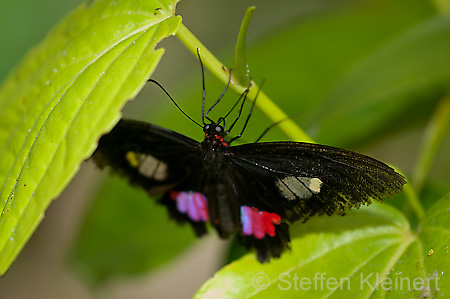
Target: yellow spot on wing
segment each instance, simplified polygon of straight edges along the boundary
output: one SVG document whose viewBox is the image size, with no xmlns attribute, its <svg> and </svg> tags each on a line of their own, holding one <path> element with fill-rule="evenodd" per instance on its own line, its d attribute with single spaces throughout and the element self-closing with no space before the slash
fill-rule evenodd
<svg viewBox="0 0 450 299">
<path fill-rule="evenodd" d="M 131 166 L 137 168 L 139 166 L 140 162 L 141 154 L 138 154 L 134 152 L 130 151 L 126 153 L 126 158 L 128 162 L 129 162 Z"/>
</svg>

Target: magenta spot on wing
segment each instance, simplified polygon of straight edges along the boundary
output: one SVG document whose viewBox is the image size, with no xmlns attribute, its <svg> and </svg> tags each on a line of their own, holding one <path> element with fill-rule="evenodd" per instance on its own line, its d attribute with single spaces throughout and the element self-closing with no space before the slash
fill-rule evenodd
<svg viewBox="0 0 450 299">
<path fill-rule="evenodd" d="M 241 206 L 241 218 L 242 230 L 243 234 L 248 236 L 253 235 L 255 238 L 260 239 L 264 238 L 266 234 L 272 237 L 275 236 L 275 225 L 280 224 L 281 218 L 278 214 L 274 213 L 270 213 L 265 211 L 260 211 L 253 207 Z"/>
<path fill-rule="evenodd" d="M 202 194 L 197 192 L 195 192 L 193 196 L 193 200 L 197 208 L 199 216 L 199 220 L 204 221 L 208 221 L 209 219 L 209 214 L 208 210 L 207 201 L 206 197 Z"/>
<path fill-rule="evenodd" d="M 190 191 L 185 192 L 171 191 L 168 196 L 173 200 L 176 200 L 177 208 L 179 212 L 183 214 L 187 214 L 191 220 L 196 222 L 201 221 L 209 221 L 209 216 L 207 203 L 207 199 L 202 193 Z"/>
<path fill-rule="evenodd" d="M 198 222 L 199 220 L 199 212 L 193 198 L 194 197 L 192 193 L 190 193 L 188 199 L 188 208 L 187 213 L 188 215 L 193 221 Z"/>
<path fill-rule="evenodd" d="M 244 235 L 251 235 L 253 234 L 252 225 L 252 211 L 250 207 L 246 206 L 241 206 L 241 215 L 240 215 L 242 227 L 242 231 Z"/>
<path fill-rule="evenodd" d="M 182 192 L 181 191 L 175 199 L 176 199 L 177 208 L 180 213 L 185 214 L 188 210 L 188 203 L 189 199 L 186 193 Z"/>
</svg>

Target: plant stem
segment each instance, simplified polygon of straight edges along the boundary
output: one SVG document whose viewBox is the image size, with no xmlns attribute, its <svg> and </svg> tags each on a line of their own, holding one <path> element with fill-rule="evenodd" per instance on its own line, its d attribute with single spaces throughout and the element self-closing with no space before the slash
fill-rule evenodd
<svg viewBox="0 0 450 299">
<path fill-rule="evenodd" d="M 421 203 L 417 194 L 411 184 L 407 184 L 405 185 L 404 186 L 404 190 L 407 200 L 409 204 L 407 207 L 405 204 L 406 211 L 404 211 L 405 214 L 409 216 L 411 213 L 411 207 L 417 216 L 419 220 L 423 218 L 425 214 L 425 211 Z"/>
<path fill-rule="evenodd" d="M 291 139 L 297 141 L 312 142 L 312 139 L 275 104 L 270 99 L 264 92 L 260 91 L 258 96 L 258 100 L 254 105 L 267 116 L 273 123 L 285 120 L 279 123 L 279 128 Z M 191 52 L 197 57 L 197 49 L 198 47 L 204 65 L 211 71 L 211 73 L 226 85 L 229 77 L 229 69 L 220 62 L 195 36 L 182 22 L 176 35 Z M 230 89 L 238 94 L 242 94 L 247 87 L 242 85 L 232 76 L 230 85 Z M 259 89 L 259 88 L 253 81 L 247 98 L 254 100 Z"/>
<path fill-rule="evenodd" d="M 445 137 L 450 129 L 450 95 L 447 95 L 438 105 L 427 127 L 423 140 L 421 149 L 419 153 L 419 158 L 413 174 L 413 180 L 416 192 L 420 194 L 429 171 L 439 149 Z"/>
</svg>

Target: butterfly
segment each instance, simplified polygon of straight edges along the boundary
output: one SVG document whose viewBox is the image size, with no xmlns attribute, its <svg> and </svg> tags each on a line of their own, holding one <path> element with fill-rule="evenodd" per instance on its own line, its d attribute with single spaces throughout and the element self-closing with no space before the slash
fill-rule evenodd
<svg viewBox="0 0 450 299">
<path fill-rule="evenodd" d="M 289 225 L 295 221 L 305 221 L 315 214 L 345 214 L 345 209 L 354 208 L 398 193 L 406 182 L 403 176 L 384 163 L 365 155 L 353 151 L 319 144 L 298 142 L 255 142 L 231 146 L 232 142 L 241 137 L 250 117 L 253 105 L 241 133 L 233 138 L 229 138 L 231 130 L 239 119 L 249 88 L 241 96 L 227 115 L 214 121 L 207 115 L 220 100 L 227 89 L 228 84 L 218 101 L 205 113 L 204 108 L 205 99 L 203 95 L 202 125 L 187 117 L 203 128 L 204 139 L 200 142 L 178 133 L 153 124 L 133 120 L 121 119 L 112 131 L 102 137 L 92 158 L 100 168 L 108 167 L 114 172 L 126 177 L 132 185 L 142 188 L 151 196 L 161 195 L 158 202 L 166 206 L 171 216 L 181 223 L 189 223 L 198 236 L 205 235 L 208 222 L 216 229 L 220 237 L 225 238 L 236 235 L 239 242 L 248 248 L 256 248 L 258 260 L 262 263 L 279 256 L 290 246 Z M 242 98 L 241 108 L 237 118 L 229 127 L 225 127 L 225 119 Z"/>
</svg>

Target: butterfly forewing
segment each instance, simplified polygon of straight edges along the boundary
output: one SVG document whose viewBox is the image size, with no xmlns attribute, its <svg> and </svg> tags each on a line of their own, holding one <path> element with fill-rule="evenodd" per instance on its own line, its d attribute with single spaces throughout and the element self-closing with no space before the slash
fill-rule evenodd
<svg viewBox="0 0 450 299">
<path fill-rule="evenodd" d="M 110 133 L 102 137 L 93 158 L 97 165 L 101 167 L 109 166 L 112 171 L 127 177 L 132 184 L 137 185 L 145 189 L 150 195 L 158 195 L 168 191 L 190 176 L 191 170 L 197 167 L 200 143 L 183 135 L 177 133 L 154 125 L 136 121 L 122 119 Z"/>
</svg>

